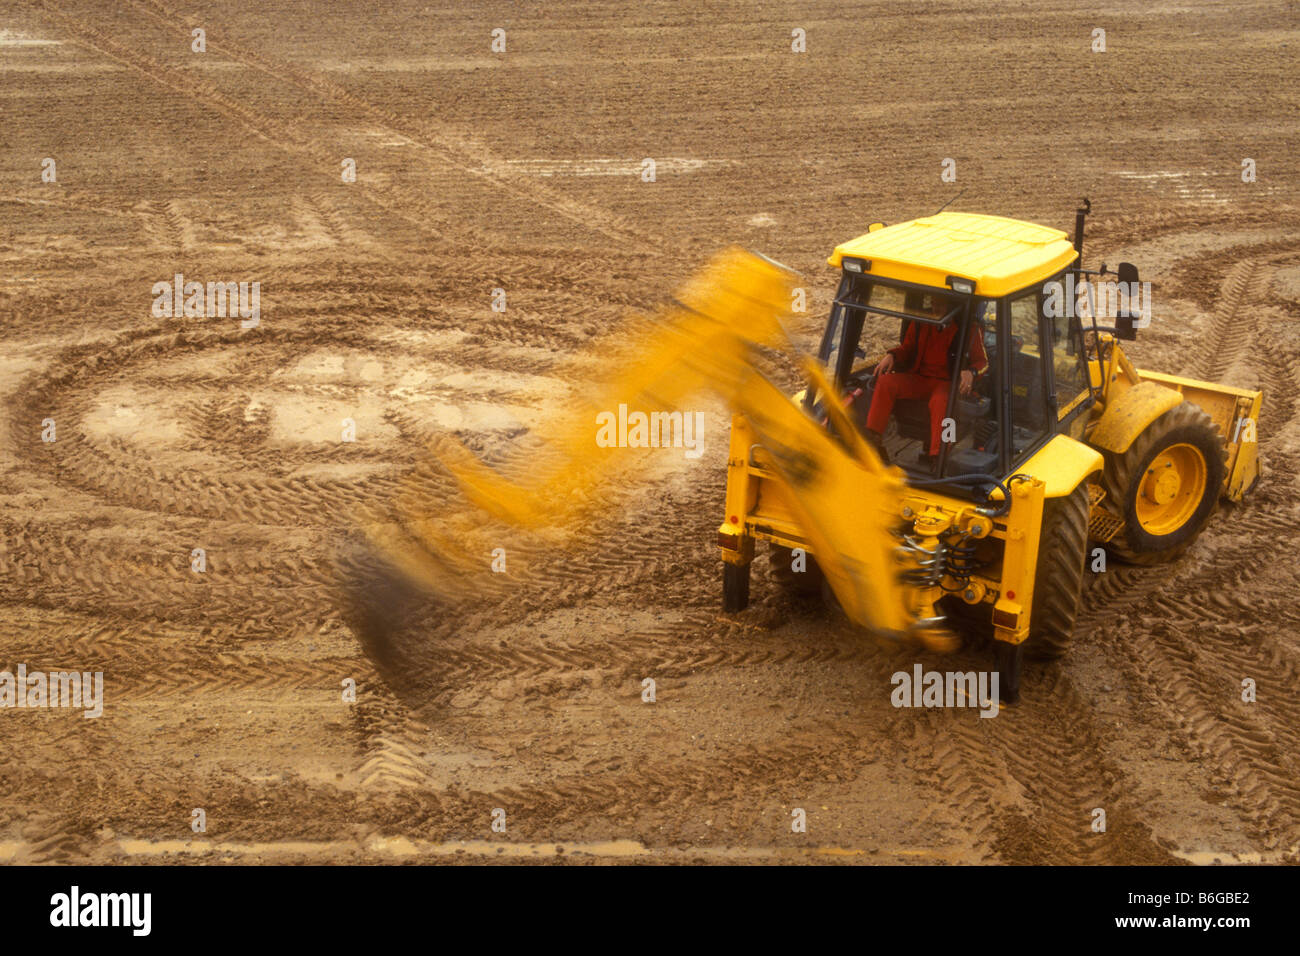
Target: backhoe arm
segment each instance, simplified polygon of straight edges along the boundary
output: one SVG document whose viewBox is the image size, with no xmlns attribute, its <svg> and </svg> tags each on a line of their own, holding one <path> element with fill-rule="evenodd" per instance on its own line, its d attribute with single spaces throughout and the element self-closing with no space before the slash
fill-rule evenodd
<svg viewBox="0 0 1300 956">
<path fill-rule="evenodd" d="M 898 541 L 893 532 L 905 486 L 901 471 L 885 467 L 833 398 L 824 402 L 829 421 L 822 425 L 760 372 L 757 362 L 762 347 L 794 352 L 781 326 L 796 278 L 790 271 L 760 257 L 733 248 L 716 257 L 640 335 L 604 383 L 591 389 L 577 411 L 540 432 L 540 451 L 512 475 L 489 468 L 459 442 L 442 442 L 434 452 L 458 483 L 470 507 L 482 513 L 469 523 L 486 519 L 523 529 L 548 530 L 553 544 L 562 544 L 566 531 L 589 517 L 630 450 L 600 446 L 595 439 L 598 417 L 623 405 L 649 413 L 682 411 L 687 398 L 711 390 L 749 422 L 765 463 L 788 490 L 801 528 L 839 602 L 851 620 L 892 639 L 908 635 L 920 611 L 913 590 L 899 581 Z M 465 563 L 451 554 L 453 537 L 438 529 L 465 516 L 418 514 L 418 497 L 413 491 L 405 500 L 406 526 L 442 572 Z M 825 397 L 835 394 L 818 364 L 802 360 L 812 388 Z"/>
</svg>

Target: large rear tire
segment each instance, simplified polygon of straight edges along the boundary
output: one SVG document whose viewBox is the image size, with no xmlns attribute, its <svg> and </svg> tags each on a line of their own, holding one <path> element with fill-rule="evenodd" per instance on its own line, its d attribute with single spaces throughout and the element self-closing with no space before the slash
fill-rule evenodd
<svg viewBox="0 0 1300 956">
<path fill-rule="evenodd" d="M 1032 602 L 1030 635 L 1024 643 L 1025 655 L 1038 660 L 1058 659 L 1065 654 L 1073 637 L 1081 595 L 1086 560 L 1090 504 L 1086 480 L 1068 496 L 1049 500 L 1045 504 Z"/>
<path fill-rule="evenodd" d="M 1107 495 L 1103 505 L 1124 518 L 1124 527 L 1106 546 L 1118 557 L 1132 564 L 1149 565 L 1167 562 L 1179 556 L 1192 544 L 1217 508 L 1226 470 L 1226 449 L 1219 429 L 1199 406 L 1185 400 L 1153 421 L 1123 454 L 1108 453 L 1102 482 Z"/>
</svg>

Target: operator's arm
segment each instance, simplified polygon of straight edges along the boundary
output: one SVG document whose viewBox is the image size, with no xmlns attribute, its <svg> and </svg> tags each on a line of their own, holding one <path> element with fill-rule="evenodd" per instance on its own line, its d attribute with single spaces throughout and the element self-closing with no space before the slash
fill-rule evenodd
<svg viewBox="0 0 1300 956">
<path fill-rule="evenodd" d="M 896 365 L 905 368 L 910 368 L 914 361 L 917 343 L 917 326 L 915 322 L 909 323 L 901 344 L 888 350 L 877 367 L 876 374 L 884 374 L 892 371 Z"/>
<path fill-rule="evenodd" d="M 970 368 L 977 374 L 983 371 L 988 365 L 983 339 L 984 339 L 983 331 L 978 322 L 972 330 L 972 340 L 969 347 Z"/>
<path fill-rule="evenodd" d="M 963 395 L 970 395 L 973 389 L 974 377 L 985 369 L 988 363 L 983 343 L 983 329 L 977 321 L 971 331 L 972 339 L 968 349 L 969 365 L 961 370 L 960 375 L 959 392 Z"/>
</svg>

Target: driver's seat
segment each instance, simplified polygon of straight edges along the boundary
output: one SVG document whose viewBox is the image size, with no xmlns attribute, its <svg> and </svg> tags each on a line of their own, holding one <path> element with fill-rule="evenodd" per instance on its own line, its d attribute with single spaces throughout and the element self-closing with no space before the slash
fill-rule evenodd
<svg viewBox="0 0 1300 956">
<path fill-rule="evenodd" d="M 928 446 L 931 434 L 929 402 L 922 399 L 910 399 L 900 398 L 895 401 L 893 414 L 900 436 L 910 439 L 919 440 Z M 962 429 L 958 421 L 958 431 Z"/>
</svg>

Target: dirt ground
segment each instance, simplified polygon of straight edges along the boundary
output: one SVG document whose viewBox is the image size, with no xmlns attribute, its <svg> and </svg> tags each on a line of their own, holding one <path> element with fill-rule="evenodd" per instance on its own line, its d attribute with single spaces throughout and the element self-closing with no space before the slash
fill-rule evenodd
<svg viewBox="0 0 1300 956">
<path fill-rule="evenodd" d="M 5 6 L 0 16 L 0 455 L 0 669 L 103 671 L 104 716 L 54 709 L 0 711 L 0 862 L 583 860 L 589 862 L 1163 863 L 1297 860 L 1300 850 L 1300 512 L 1300 238 L 1299 20 L 1294 2 L 1147 4 L 1097 11 L 1073 2 L 766 3 L 387 4 L 53 0 Z M 335 556 L 367 508 L 381 505 L 423 465 L 430 437 L 454 432 L 487 457 L 507 456 L 582 383 L 571 356 L 663 297 L 717 247 L 740 242 L 801 270 L 811 298 L 798 335 L 812 348 L 836 287 L 825 255 L 871 223 L 926 215 L 964 190 L 954 207 L 1071 227 L 1079 196 L 1092 198 L 1087 262 L 1131 260 L 1154 285 L 1155 319 L 1129 351 L 1140 366 L 1264 390 L 1261 482 L 1246 504 L 1223 507 L 1194 549 L 1172 566 L 1091 575 L 1075 645 L 1065 661 L 1028 670 L 1024 703 L 989 720 L 970 710 L 894 709 L 889 678 L 897 669 L 982 667 L 973 651 L 943 659 L 883 650 L 822 607 L 779 591 L 760 557 L 749 611 L 724 618 L 714 532 L 721 517 L 726 415 L 710 410 L 702 458 L 660 457 L 647 482 L 610 490 L 610 518 L 544 564 L 508 565 L 509 588 L 472 606 L 430 611 L 396 662 L 378 660 L 350 625 Z M 154 316 L 152 286 L 179 273 L 200 281 L 260 281 L 260 321 Z M 1242 679 L 1258 682 L 1257 702 L 1240 701 Z M 793 809 L 807 811 L 807 833 L 791 832 Z"/>
</svg>

